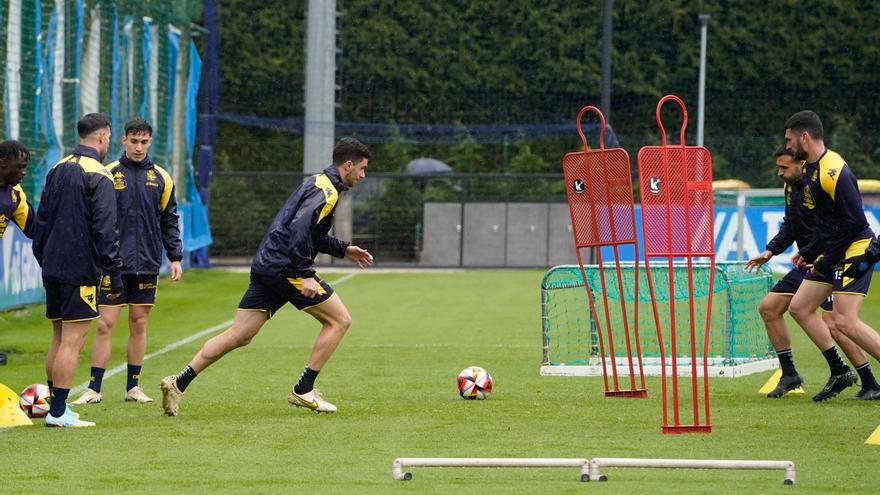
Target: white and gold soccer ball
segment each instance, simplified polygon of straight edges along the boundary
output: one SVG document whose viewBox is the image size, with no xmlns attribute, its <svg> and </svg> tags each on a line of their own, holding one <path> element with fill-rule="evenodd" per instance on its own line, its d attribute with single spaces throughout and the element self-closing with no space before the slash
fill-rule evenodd
<svg viewBox="0 0 880 495">
<path fill-rule="evenodd" d="M 49 410 L 50 391 L 47 385 L 41 384 L 32 384 L 24 389 L 20 395 L 20 408 L 31 418 L 40 418 L 44 417 L 48 414 Z"/>
<path fill-rule="evenodd" d="M 457 385 L 459 393 L 462 398 L 470 400 L 481 400 L 486 399 L 493 389 L 493 377 L 484 369 L 477 366 L 470 366 L 460 372 L 457 379 Z"/>
</svg>

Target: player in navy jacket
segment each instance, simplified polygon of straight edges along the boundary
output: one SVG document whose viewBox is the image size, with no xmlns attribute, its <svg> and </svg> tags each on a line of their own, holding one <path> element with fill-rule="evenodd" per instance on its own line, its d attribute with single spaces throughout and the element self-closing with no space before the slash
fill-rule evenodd
<svg viewBox="0 0 880 495">
<path fill-rule="evenodd" d="M 326 401 L 313 385 L 318 373 L 334 352 L 351 323 L 349 312 L 332 288 L 316 275 L 313 258 L 320 252 L 346 258 L 362 266 L 372 264 L 373 258 L 366 250 L 335 238 L 329 234 L 340 193 L 352 188 L 363 178 L 371 154 L 366 146 L 352 138 L 343 138 L 333 148 L 333 165 L 322 172 L 305 180 L 291 195 L 276 216 L 263 239 L 252 264 L 250 284 L 240 303 L 231 328 L 207 341 L 196 355 L 180 373 L 162 378 L 163 405 L 166 415 L 177 415 L 182 394 L 196 376 L 231 350 L 248 344 L 270 317 L 287 302 L 308 313 L 322 323 L 322 327 L 303 372 L 288 394 L 289 404 L 319 412 L 335 412 L 336 406 Z"/>
<path fill-rule="evenodd" d="M 830 334 L 815 311 L 823 301 L 833 294 L 834 326 L 875 358 L 880 358 L 880 336 L 859 318 L 859 313 L 870 284 L 871 274 L 867 273 L 856 279 L 842 275 L 847 267 L 842 262 L 847 258 L 863 254 L 874 236 L 867 224 L 855 176 L 841 156 L 825 146 L 822 122 L 815 112 L 805 110 L 792 115 L 785 124 L 786 146 L 794 152 L 796 158 L 805 160 L 804 171 L 805 186 L 813 201 L 814 233 L 821 243 L 822 253 L 812 265 L 803 260 L 794 260 L 805 263 L 811 270 L 791 301 L 790 313 L 823 352 L 831 370 L 831 375 L 825 387 L 813 399 L 818 401 L 830 398 L 857 381 L 856 374 L 841 361 Z M 878 388 L 866 372 L 870 370 L 870 365 L 866 363 L 857 370 L 862 380 L 862 391 L 867 386 Z"/>
<path fill-rule="evenodd" d="M 78 123 L 79 144 L 70 155 L 58 162 L 48 173 L 37 214 L 33 246 L 34 253 L 42 268 L 43 281 L 46 292 L 46 316 L 53 322 L 53 337 L 46 361 L 46 369 L 53 396 L 46 426 L 67 427 L 95 426 L 92 422 L 83 421 L 65 405 L 76 369 L 77 357 L 92 320 L 98 317 L 97 286 L 101 276 L 107 277 L 113 299 L 122 291 L 118 233 L 116 227 L 116 200 L 111 177 L 101 163 L 109 145 L 111 123 L 101 114 L 87 114 Z"/>
<path fill-rule="evenodd" d="M 126 401 L 149 402 L 153 400 L 138 386 L 147 344 L 147 327 L 150 312 L 155 302 L 163 245 L 170 263 L 171 280 L 175 282 L 181 278 L 182 248 L 173 182 L 169 174 L 161 167 L 153 163 L 148 154 L 152 141 L 153 127 L 140 117 L 127 121 L 122 142 L 124 151 L 119 160 L 105 167 L 112 176 L 118 210 L 117 222 L 120 239 L 124 291 L 122 296 L 112 300 L 107 297 L 110 291 L 103 283 L 99 290 L 100 317 L 92 351 L 92 364 L 89 386 L 72 404 L 99 403 L 102 399 L 102 380 L 111 355 L 112 335 L 123 306 L 128 305 L 129 337 L 127 351 L 127 378 L 123 396 Z"/>
</svg>

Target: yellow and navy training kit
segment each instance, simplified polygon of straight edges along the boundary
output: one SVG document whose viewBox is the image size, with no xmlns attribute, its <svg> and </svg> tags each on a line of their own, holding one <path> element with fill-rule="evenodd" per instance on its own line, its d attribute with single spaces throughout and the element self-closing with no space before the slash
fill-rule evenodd
<svg viewBox="0 0 880 495">
<path fill-rule="evenodd" d="M 47 295 L 47 318 L 68 321 L 84 320 L 97 317 L 97 286 L 101 274 L 108 276 L 115 293 L 122 289 L 118 234 L 116 228 L 116 200 L 111 176 L 100 162 L 101 157 L 94 148 L 81 145 L 75 148 L 72 154 L 59 161 L 48 173 L 35 220 L 33 248 L 34 254 L 42 269 L 42 276 Z"/>
<path fill-rule="evenodd" d="M 796 242 L 798 247 L 798 253 L 810 264 L 821 251 L 820 239 L 814 238 L 814 220 L 811 208 L 805 206 L 805 195 L 807 191 L 803 179 L 793 184 L 785 183 L 784 189 L 785 205 L 785 214 L 778 233 L 768 243 L 766 247 L 774 256 L 779 255 Z"/>
<path fill-rule="evenodd" d="M 293 302 L 299 309 L 322 302 L 332 295 L 332 289 L 325 282 L 319 282 L 325 293 L 315 298 L 305 298 L 308 305 L 298 304 L 293 298 L 292 290 L 298 293 L 304 278 L 316 277 L 314 258 L 320 251 L 342 259 L 350 243 L 329 235 L 340 193 L 348 189 L 343 182 L 336 167 L 330 166 L 320 174 L 309 177 L 291 195 L 279 211 L 266 233 L 259 246 L 251 267 L 251 284 L 242 301 L 241 309 L 251 310 L 258 309 L 272 313 L 280 307 L 276 304 L 281 300 Z M 266 296 L 270 292 L 275 292 L 277 296 Z"/>
<path fill-rule="evenodd" d="M 775 256 L 780 254 L 796 242 L 798 247 L 798 253 L 809 263 L 819 254 L 818 242 L 814 239 L 812 226 L 813 222 L 811 210 L 804 205 L 805 185 L 802 180 L 791 184 L 786 182 L 784 187 L 785 205 L 785 216 L 778 232 L 765 248 Z M 797 291 L 809 270 L 798 266 L 793 268 L 775 284 L 770 293 L 786 296 L 793 296 Z M 829 297 L 821 306 L 824 311 L 831 311 L 831 302 Z"/>
<path fill-rule="evenodd" d="M 123 305 L 142 306 L 153 306 L 155 302 L 158 283 L 158 274 L 149 275 L 141 274 L 122 274 L 123 288 L 122 293 L 115 298 L 110 300 L 108 296 L 112 293 L 109 284 L 109 277 L 103 277 L 98 292 L 98 306 L 119 306 Z"/>
<path fill-rule="evenodd" d="M 123 274 L 140 275 L 158 275 L 161 265 L 162 247 L 166 250 L 169 261 L 180 261 L 183 255 L 174 185 L 170 175 L 161 167 L 153 163 L 147 155 L 142 162 L 133 162 L 123 154 L 119 160 L 111 163 L 106 168 L 112 177 L 118 213 L 117 218 Z"/>
<path fill-rule="evenodd" d="M 34 215 L 32 206 L 28 201 L 25 193 L 19 184 L 14 186 L 6 185 L 0 186 L 0 238 L 2 238 L 10 222 L 11 221 L 17 225 L 27 237 L 32 238 L 33 234 Z"/>
<path fill-rule="evenodd" d="M 804 203 L 806 207 L 812 210 L 815 225 L 814 234 L 822 248 L 821 256 L 815 260 L 815 269 L 824 275 L 832 277 L 835 266 L 859 249 L 857 242 L 866 239 L 872 239 L 874 235 L 869 226 L 864 211 L 861 195 L 858 188 L 856 178 L 841 156 L 827 148 L 817 162 L 804 164 L 804 181 L 806 185 Z"/>
<path fill-rule="evenodd" d="M 330 286 L 316 275 L 313 277 L 319 282 L 319 293 L 314 297 L 306 297 L 301 293 L 302 285 L 302 278 L 284 278 L 251 273 L 249 286 L 239 304 L 239 310 L 250 311 L 262 311 L 267 313 L 270 319 L 285 303 L 290 302 L 299 310 L 303 310 L 321 304 L 330 298 L 334 291 Z"/>
</svg>

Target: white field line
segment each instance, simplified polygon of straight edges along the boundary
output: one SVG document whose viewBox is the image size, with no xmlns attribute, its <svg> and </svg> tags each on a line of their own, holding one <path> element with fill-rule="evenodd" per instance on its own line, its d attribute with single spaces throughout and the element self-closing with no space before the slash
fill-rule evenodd
<svg viewBox="0 0 880 495">
<path fill-rule="evenodd" d="M 234 320 L 229 320 L 199 331 L 182 339 L 172 343 L 154 352 L 144 355 L 144 362 L 154 357 L 160 356 L 200 338 L 217 332 L 230 326 Z M 105 371 L 104 378 L 105 379 L 122 372 L 127 371 L 127 363 L 124 363 Z M 332 282 L 331 286 L 339 285 L 355 277 L 359 273 L 355 272 L 346 275 Z M 73 387 L 70 392 L 71 396 L 78 393 L 88 387 L 90 381 L 86 381 Z"/>
</svg>

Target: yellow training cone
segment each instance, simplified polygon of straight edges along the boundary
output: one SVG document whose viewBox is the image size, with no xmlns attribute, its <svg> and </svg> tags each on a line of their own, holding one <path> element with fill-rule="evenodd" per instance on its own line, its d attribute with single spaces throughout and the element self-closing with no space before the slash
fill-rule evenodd
<svg viewBox="0 0 880 495">
<path fill-rule="evenodd" d="M 878 426 L 865 442 L 866 444 L 875 445 L 880 445 L 880 426 Z"/>
<path fill-rule="evenodd" d="M 21 410 L 19 402 L 19 395 L 4 384 L 0 384 L 0 427 L 9 427 L 25 425 L 32 425 L 33 423 L 29 417 Z"/>
<path fill-rule="evenodd" d="M 764 385 L 763 385 L 759 391 L 759 393 L 765 395 L 769 393 L 774 390 L 780 379 L 782 375 L 781 369 L 777 369 Z M 794 394 L 801 394 L 805 393 L 801 386 L 787 393 Z"/>
</svg>

